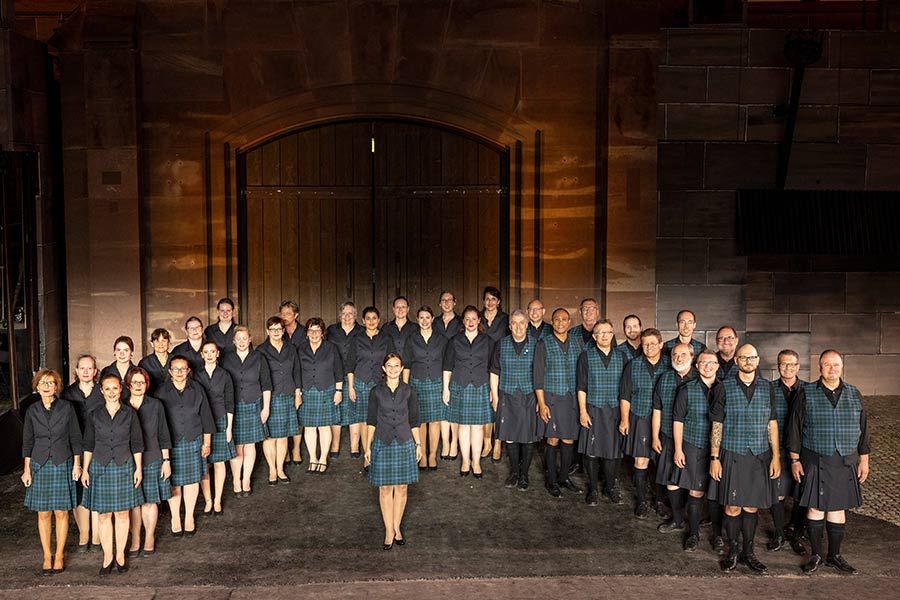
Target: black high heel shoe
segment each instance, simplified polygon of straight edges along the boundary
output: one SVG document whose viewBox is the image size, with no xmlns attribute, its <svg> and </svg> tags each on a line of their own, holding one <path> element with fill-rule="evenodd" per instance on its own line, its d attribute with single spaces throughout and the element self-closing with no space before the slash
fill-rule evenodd
<svg viewBox="0 0 900 600">
<path fill-rule="evenodd" d="M 115 561 L 111 561 L 109 564 L 100 568 L 98 575 L 102 577 L 111 574 L 113 566 L 113 565 Z"/>
<path fill-rule="evenodd" d="M 127 562 L 127 561 L 122 563 L 124 564 L 119 564 L 118 562 L 114 560 L 115 568 L 118 574 L 126 573 L 129 569 Z"/>
<path fill-rule="evenodd" d="M 383 551 L 387 551 L 391 550 L 394 544 L 393 540 L 390 544 L 383 544 L 383 548 L 382 546 Z"/>
<path fill-rule="evenodd" d="M 463 471 L 461 468 L 459 472 L 459 473 L 461 477 L 465 477 L 469 475 L 471 471 L 469 470 Z"/>
</svg>

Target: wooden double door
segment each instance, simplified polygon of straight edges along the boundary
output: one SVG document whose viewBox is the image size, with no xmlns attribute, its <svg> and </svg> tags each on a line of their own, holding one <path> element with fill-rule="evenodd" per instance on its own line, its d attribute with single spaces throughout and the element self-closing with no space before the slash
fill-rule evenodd
<svg viewBox="0 0 900 600">
<path fill-rule="evenodd" d="M 266 317 L 276 314 L 281 301 L 292 298 L 300 303 L 302 320 L 317 315 L 332 323 L 342 302 L 350 300 L 360 309 L 372 303 L 381 310 L 384 320 L 391 318 L 390 302 L 396 295 L 408 296 L 413 309 L 425 303 L 437 312 L 440 292 L 451 289 L 457 296 L 460 310 L 467 303 L 478 304 L 483 286 L 496 285 L 505 291 L 508 274 L 508 152 L 449 130 L 417 123 L 380 120 L 333 123 L 292 133 L 246 152 L 239 166 L 245 173 L 241 198 L 241 319 L 257 332 L 262 332 Z"/>
</svg>

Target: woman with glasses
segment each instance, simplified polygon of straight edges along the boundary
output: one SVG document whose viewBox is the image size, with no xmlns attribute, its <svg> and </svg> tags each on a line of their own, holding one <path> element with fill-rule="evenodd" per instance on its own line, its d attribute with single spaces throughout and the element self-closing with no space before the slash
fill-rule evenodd
<svg viewBox="0 0 900 600">
<path fill-rule="evenodd" d="M 168 376 L 171 336 L 167 329 L 161 328 L 157 328 L 151 333 L 150 340 L 153 352 L 143 357 L 137 365 L 144 369 L 150 377 L 147 390 L 144 391 L 148 394 L 152 394 L 163 384 Z"/>
<path fill-rule="evenodd" d="M 327 327 L 325 338 L 338 347 L 345 370 L 342 389 L 346 392 L 349 388 L 346 376 L 346 368 L 351 345 L 354 337 L 364 329 L 357 321 L 357 311 L 355 305 L 351 302 L 344 302 L 339 309 L 339 321 Z M 338 458 L 340 451 L 341 433 L 342 427 L 349 427 L 352 422 L 352 416 L 353 402 L 343 402 L 339 405 L 340 413 L 340 423 L 332 426 L 332 437 L 330 458 Z M 355 458 L 360 456 L 359 438 L 357 435 L 355 447 L 351 441 L 350 454 Z M 295 459 L 299 463 L 299 458 Z"/>
<path fill-rule="evenodd" d="M 267 438 L 263 443 L 263 451 L 268 467 L 268 482 L 270 486 L 279 483 L 287 483 L 291 481 L 284 470 L 284 465 L 288 450 L 288 438 L 298 434 L 298 410 L 300 406 L 301 370 L 297 352 L 293 344 L 284 340 L 285 330 L 282 319 L 278 316 L 273 316 L 266 321 L 267 339 L 257 348 L 266 358 L 269 365 L 273 388 L 271 398 L 269 419 L 266 424 Z"/>
<path fill-rule="evenodd" d="M 331 427 L 339 422 L 340 416 L 339 406 L 342 402 L 344 370 L 339 350 L 336 345 L 324 339 L 325 323 L 320 317 L 309 318 L 306 324 L 307 342 L 298 351 L 301 370 L 302 389 L 300 398 L 299 419 L 304 429 L 304 436 L 310 463 L 306 471 L 313 473 L 325 473 L 328 466 L 327 460 L 331 445 Z"/>
<path fill-rule="evenodd" d="M 204 362 L 200 354 L 200 350 L 203 342 L 203 334 L 204 330 L 202 321 L 197 316 L 190 316 L 185 323 L 185 331 L 188 339 L 174 347 L 172 353 L 172 357 L 181 356 L 188 360 L 190 368 L 192 372 L 198 372 L 203 366 Z"/>
<path fill-rule="evenodd" d="M 124 384 L 127 373 L 136 366 L 132 361 L 134 349 L 134 341 L 128 336 L 119 336 L 114 343 L 114 354 L 115 358 L 114 362 L 108 365 L 101 371 L 100 376 L 101 379 L 110 374 L 115 375 L 119 378 L 120 386 L 122 397 L 122 401 L 127 401 L 128 391 Z"/>
<path fill-rule="evenodd" d="M 211 450 L 206 462 L 213 467 L 214 485 L 214 495 L 212 505 L 213 514 L 220 517 L 223 513 L 222 498 L 226 474 L 226 464 L 237 456 L 233 436 L 233 424 L 235 408 L 234 388 L 231 375 L 217 364 L 220 354 L 218 346 L 213 341 L 205 341 L 201 349 L 201 354 L 204 359 L 204 367 L 200 372 L 193 375 L 195 380 L 204 387 L 215 421 L 216 429 L 211 438 Z M 200 486 L 206 499 L 210 498 L 210 482 L 209 465 L 207 466 Z"/>
</svg>

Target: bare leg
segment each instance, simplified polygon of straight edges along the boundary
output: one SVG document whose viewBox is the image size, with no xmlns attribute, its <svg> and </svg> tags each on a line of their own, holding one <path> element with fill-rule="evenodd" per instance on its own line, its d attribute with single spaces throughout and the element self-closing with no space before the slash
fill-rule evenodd
<svg viewBox="0 0 900 600">
<path fill-rule="evenodd" d="M 361 437 L 363 448 L 367 447 L 369 439 L 368 428 L 365 423 L 361 423 Z M 365 464 L 368 465 L 368 463 Z"/>
<path fill-rule="evenodd" d="M 501 460 L 501 440 L 497 439 L 494 439 L 493 444 L 493 452 L 492 457 L 495 462 Z"/>
<path fill-rule="evenodd" d="M 82 506 L 77 506 L 73 511 L 79 534 L 79 539 L 78 544 L 81 546 L 87 545 L 90 541 L 91 519 L 91 514 L 89 510 Z"/>
<path fill-rule="evenodd" d="M 301 450 L 302 436 L 303 435 L 299 434 L 292 437 L 292 441 L 291 460 L 296 463 L 302 462 L 302 455 Z"/>
<path fill-rule="evenodd" d="M 331 452 L 335 453 L 340 451 L 341 433 L 341 429 L 342 429 L 340 425 L 332 425 L 331 428 L 332 436 L 332 440 L 330 448 Z"/>
<path fill-rule="evenodd" d="M 251 482 L 252 474 L 256 459 L 256 448 L 255 444 L 246 444 L 244 447 L 242 469 L 242 478 L 241 483 L 243 491 L 247 492 L 251 491 Z"/>
<path fill-rule="evenodd" d="M 464 425 L 458 425 L 458 432 L 459 450 L 461 457 L 461 472 L 466 472 L 470 470 L 471 464 L 471 450 L 472 426 Z M 480 447 L 479 445 L 478 451 L 480 451 Z"/>
<path fill-rule="evenodd" d="M 113 522 L 112 524 L 113 513 L 103 513 L 98 516 L 100 542 L 103 552 L 103 567 L 107 566 L 111 564 L 113 560 Z"/>
<path fill-rule="evenodd" d="M 43 557 L 43 569 L 52 569 L 52 558 L 51 541 L 52 523 L 53 511 L 42 511 L 38 513 L 38 526 L 40 541 L 42 547 Z"/>
<path fill-rule="evenodd" d="M 100 534 L 99 515 L 96 511 L 90 511 L 91 532 L 92 544 L 96 546 L 101 544 Z"/>
<path fill-rule="evenodd" d="M 274 481 L 277 476 L 276 453 L 276 439 L 265 439 L 262 444 L 264 457 L 268 466 L 268 481 Z"/>
<path fill-rule="evenodd" d="M 206 465 L 204 474 L 200 482 L 200 487 L 205 501 L 204 514 L 212 512 L 213 504 L 210 482 L 210 473 L 209 466 Z"/>
<path fill-rule="evenodd" d="M 147 503 L 142 506 L 141 513 L 145 534 L 143 549 L 151 552 L 155 547 L 155 531 L 158 519 L 158 506 L 154 503 Z M 223 469 L 224 472 L 224 464 Z"/>
<path fill-rule="evenodd" d="M 139 550 L 140 546 L 142 519 L 142 506 L 138 506 L 130 509 L 130 525 L 131 543 L 128 550 L 132 552 Z"/>
<path fill-rule="evenodd" d="M 236 456 L 229 461 L 232 473 L 233 486 L 233 490 L 236 494 L 242 491 L 241 484 L 241 471 L 243 463 L 243 454 L 245 446 L 243 445 L 236 445 Z"/>
<path fill-rule="evenodd" d="M 351 453 L 356 453 L 360 452 L 360 442 L 362 426 L 364 424 L 358 423 L 349 425 L 350 445 L 350 449 Z"/>
<path fill-rule="evenodd" d="M 454 459 L 458 456 L 460 443 L 459 432 L 459 425 L 456 423 L 450 423 L 449 426 L 451 434 L 451 439 L 449 449 L 449 456 Z"/>
<path fill-rule="evenodd" d="M 441 443 L 441 456 L 444 457 L 449 456 L 450 452 L 450 445 L 451 427 L 449 421 L 440 421 Z"/>
<path fill-rule="evenodd" d="M 199 493 L 199 484 L 197 483 L 182 486 L 185 506 L 185 514 L 184 527 L 186 531 L 195 531 L 194 512 Z"/>
<path fill-rule="evenodd" d="M 226 467 L 224 462 L 219 462 L 213 464 L 214 480 L 214 485 L 215 493 L 213 505 L 214 510 L 222 511 L 222 499 L 226 475 Z"/>
<path fill-rule="evenodd" d="M 394 535 L 395 539 L 404 539 L 401 530 L 401 524 L 407 502 L 407 485 L 396 485 L 394 488 L 393 517 Z"/>
<path fill-rule="evenodd" d="M 182 531 L 181 515 L 180 514 L 182 499 L 182 487 L 178 486 L 172 486 L 172 495 L 168 500 L 170 510 L 171 524 L 171 531 L 174 533 L 178 533 Z"/>
<path fill-rule="evenodd" d="M 428 466 L 435 467 L 437 466 L 437 451 L 440 440 L 441 426 L 440 422 L 433 422 L 428 424 L 428 457 L 427 462 Z M 420 437 L 420 439 L 424 444 L 424 438 Z"/>
<path fill-rule="evenodd" d="M 61 511 L 54 511 L 55 518 L 56 538 L 56 545 L 53 569 L 60 570 L 64 568 L 64 550 L 67 539 L 69 523 L 68 516 L 68 511 L 63 510 Z"/>
<path fill-rule="evenodd" d="M 129 529 L 129 511 L 126 510 L 115 513 L 115 555 L 117 564 L 125 564 L 125 547 L 127 540 Z"/>
<path fill-rule="evenodd" d="M 492 450 L 491 441 L 492 423 L 487 423 L 482 426 L 482 433 L 483 447 L 480 455 L 482 459 L 489 456 Z"/>
<path fill-rule="evenodd" d="M 327 465 L 328 455 L 331 445 L 332 438 L 331 426 L 325 426 L 323 427 L 318 427 L 320 456 L 318 461 L 320 465 Z"/>
<path fill-rule="evenodd" d="M 421 423 L 419 427 L 419 439 L 421 443 L 426 444 L 427 437 L 428 431 L 428 423 Z M 428 456 L 427 452 L 423 452 L 422 460 L 417 464 L 421 468 L 425 468 L 428 464 Z M 423 445 L 423 448 L 427 448 L 427 445 Z"/>
<path fill-rule="evenodd" d="M 379 489 L 379 502 L 385 530 L 384 544 L 392 544 L 394 540 L 394 532 L 395 530 L 393 518 L 394 512 L 394 503 L 393 496 L 394 486 L 381 486 Z"/>
<path fill-rule="evenodd" d="M 288 451 L 288 438 L 280 438 L 275 441 L 275 459 L 277 476 L 282 478 L 286 477 L 284 470 L 285 461 Z"/>
<path fill-rule="evenodd" d="M 315 471 L 317 467 L 315 466 L 318 462 L 317 457 L 317 427 L 304 427 L 304 438 L 308 456 L 309 456 L 310 463 L 307 470 L 311 472 Z"/>
<path fill-rule="evenodd" d="M 471 451 L 473 460 L 472 471 L 474 475 L 482 472 L 480 461 L 482 457 L 480 453 L 482 451 L 484 430 L 483 427 L 475 425 L 470 427 L 472 432 L 471 437 Z"/>
</svg>

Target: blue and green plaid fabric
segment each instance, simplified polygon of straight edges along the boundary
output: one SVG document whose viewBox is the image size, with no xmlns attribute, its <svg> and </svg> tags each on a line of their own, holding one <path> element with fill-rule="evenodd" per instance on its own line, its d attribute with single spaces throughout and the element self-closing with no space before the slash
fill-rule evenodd
<svg viewBox="0 0 900 600">
<path fill-rule="evenodd" d="M 371 462 L 368 472 L 368 482 L 374 486 L 397 485 L 406 485 L 418 482 L 418 468 L 416 460 L 415 442 L 411 439 L 404 442 L 393 441 L 389 444 L 386 444 L 376 436 L 371 445 Z"/>
<path fill-rule="evenodd" d="M 262 400 L 261 398 L 252 403 L 239 402 L 235 402 L 235 411 L 233 421 L 233 440 L 236 445 L 241 445 L 252 444 L 261 441 L 265 438 L 265 431 L 260 416 L 262 408 Z"/>
<path fill-rule="evenodd" d="M 355 411 L 354 403 L 349 399 L 349 384 L 345 376 L 342 389 L 342 403 L 338 406 L 339 418 L 339 425 L 343 426 L 347 426 L 354 423 Z"/>
<path fill-rule="evenodd" d="M 142 478 L 141 487 L 144 498 L 144 503 L 157 503 L 168 500 L 172 495 L 171 483 L 170 479 L 164 479 L 160 477 L 162 461 L 158 460 L 142 466 Z"/>
<path fill-rule="evenodd" d="M 31 461 L 30 467 L 32 479 L 32 483 L 25 491 L 25 498 L 24 503 L 27 508 L 38 512 L 71 510 L 77 506 L 77 489 L 76 482 L 71 478 L 74 464 L 73 458 L 69 458 L 67 461 L 55 466 L 49 459 L 42 465 Z"/>
<path fill-rule="evenodd" d="M 533 365 L 534 351 L 537 341 L 536 337 L 527 337 L 521 354 L 516 353 L 511 336 L 506 336 L 500 342 L 500 366 L 499 389 L 511 395 L 520 390 L 526 394 L 532 393 L 534 389 L 533 380 Z"/>
<path fill-rule="evenodd" d="M 101 513 L 121 512 L 143 504 L 144 499 L 141 487 L 134 488 L 133 481 L 135 466 L 131 459 L 119 466 L 112 460 L 105 466 L 92 461 L 89 468 L 90 484 L 84 491 L 83 498 L 83 505 L 90 510 Z"/>
<path fill-rule="evenodd" d="M 448 407 L 443 403 L 442 396 L 442 392 L 443 388 L 441 380 L 422 380 L 411 378 L 410 385 L 415 392 L 419 405 L 419 417 L 421 423 L 428 423 L 447 420 Z"/>
<path fill-rule="evenodd" d="M 357 379 L 354 382 L 354 388 L 356 395 L 356 403 L 351 402 L 352 406 L 352 412 L 351 423 L 363 423 L 367 422 L 368 412 L 369 395 L 377 384 L 376 382 L 364 382 Z M 345 395 L 344 401 L 349 401 L 349 396 Z"/>
<path fill-rule="evenodd" d="M 665 355 L 671 354 L 671 350 L 681 341 L 679 339 L 676 335 L 676 337 L 665 342 L 663 351 Z M 693 356 L 696 357 L 702 352 L 705 347 L 705 345 L 695 339 L 691 339 L 691 345 L 693 349 Z"/>
<path fill-rule="evenodd" d="M 179 486 L 188 485 L 199 482 L 206 470 L 206 461 L 200 454 L 201 442 L 201 436 L 190 441 L 183 439 L 175 444 L 170 451 L 172 476 L 171 474 L 172 486 Z"/>
<path fill-rule="evenodd" d="M 322 427 L 340 424 L 340 410 L 334 403 L 335 387 L 332 386 L 324 390 L 313 388 L 303 390 L 302 403 L 299 411 L 301 426 L 306 427 Z M 342 402 L 350 402 L 349 398 L 342 398 Z"/>
<path fill-rule="evenodd" d="M 577 360 L 584 347 L 580 334 L 574 335 L 570 333 L 568 337 L 569 343 L 568 352 L 564 354 L 556 339 L 551 335 L 544 340 L 546 351 L 544 388 L 545 392 L 561 396 L 568 394 L 576 394 L 576 384 Z"/>
<path fill-rule="evenodd" d="M 264 425 L 267 433 L 266 437 L 274 439 L 290 437 L 298 434 L 298 412 L 294 405 L 294 399 L 293 395 L 277 395 L 273 394 L 271 398 L 269 417 Z"/>
<path fill-rule="evenodd" d="M 709 438 L 711 426 L 709 419 L 709 400 L 706 389 L 700 379 L 696 378 L 685 384 L 687 392 L 687 410 L 684 420 L 683 440 L 698 448 L 707 448 L 709 444 Z"/>
<path fill-rule="evenodd" d="M 675 394 L 678 386 L 681 382 L 677 372 L 673 369 L 667 369 L 660 377 L 657 382 L 657 389 L 661 402 L 661 414 L 660 431 L 671 438 L 673 434 L 672 427 L 672 423 Z"/>
<path fill-rule="evenodd" d="M 448 414 L 448 422 L 464 425 L 474 425 L 491 423 L 493 419 L 490 398 L 490 391 L 489 384 L 483 384 L 479 386 L 469 385 L 462 387 L 451 380 L 450 387 L 450 402 Z"/>
<path fill-rule="evenodd" d="M 586 348 L 585 353 L 588 364 L 587 404 L 599 407 L 619 407 L 618 389 L 621 376 L 627 361 L 626 355 L 617 349 L 611 350 L 609 365 L 605 365 L 598 352 L 592 348 Z"/>
<path fill-rule="evenodd" d="M 805 412 L 801 445 L 821 455 L 830 456 L 836 451 L 842 456 L 852 455 L 857 452 L 860 435 L 860 416 L 862 408 L 861 396 L 857 388 L 846 383 L 836 406 L 832 405 L 817 381 L 804 385 L 805 401 Z"/>
<path fill-rule="evenodd" d="M 772 383 L 768 380 L 758 377 L 753 396 L 749 403 L 735 376 L 721 382 L 725 387 L 725 412 L 722 447 L 732 452 L 745 455 L 749 453 L 757 455 L 769 450 L 768 433 L 768 425 L 771 415 L 770 395 L 772 391 Z"/>
<path fill-rule="evenodd" d="M 227 442 L 227 415 L 223 415 L 216 420 L 216 432 L 211 435 L 211 450 L 210 454 L 207 458 L 207 462 L 211 464 L 228 461 L 236 456 L 236 451 L 234 441 Z"/>
<path fill-rule="evenodd" d="M 652 409 L 652 393 L 658 379 L 670 368 L 668 357 L 662 356 L 656 366 L 655 372 L 651 375 L 646 357 L 642 356 L 631 361 L 632 397 L 624 399 L 630 401 L 630 412 L 641 418 L 649 416 Z"/>
</svg>

